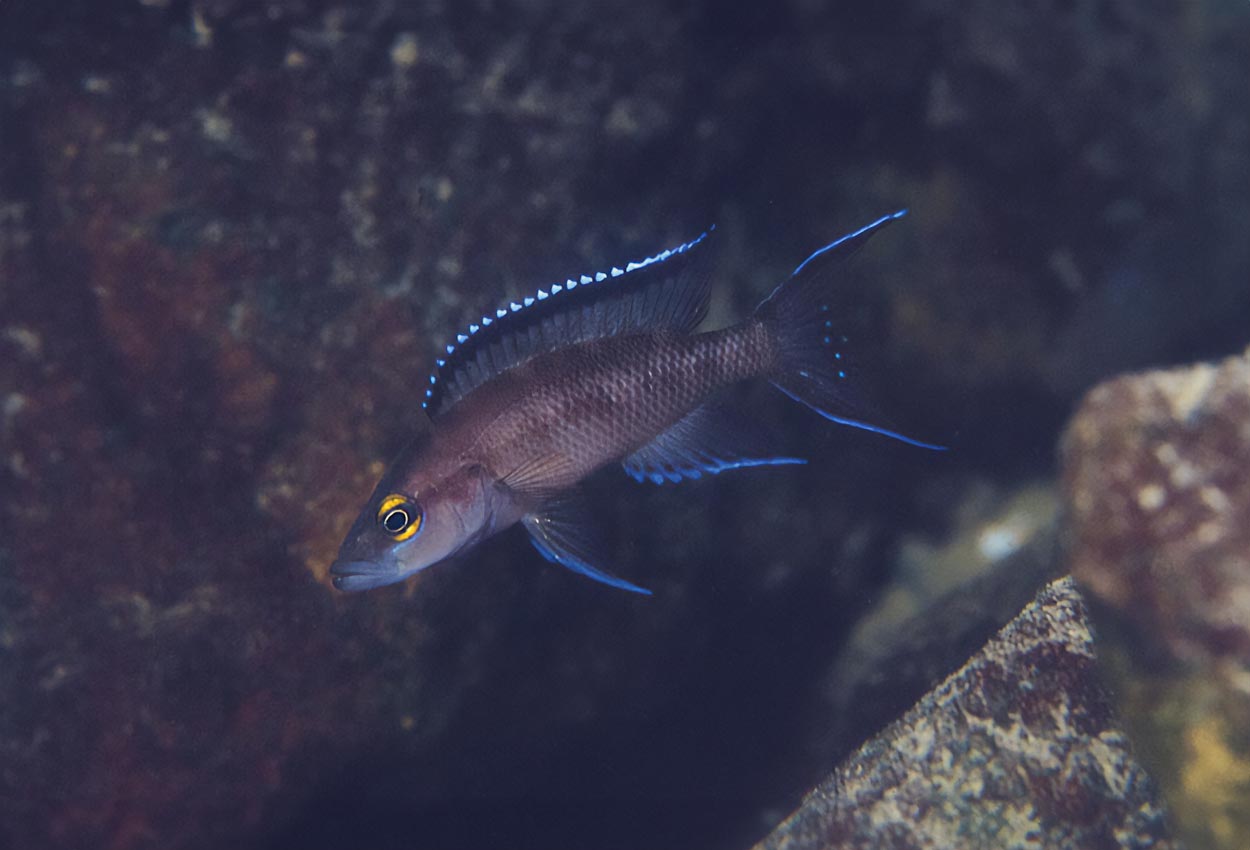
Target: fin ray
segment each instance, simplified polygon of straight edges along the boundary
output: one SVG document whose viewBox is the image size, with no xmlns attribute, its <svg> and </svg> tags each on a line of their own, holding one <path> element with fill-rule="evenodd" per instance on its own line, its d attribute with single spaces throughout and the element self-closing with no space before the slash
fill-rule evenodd
<svg viewBox="0 0 1250 850">
<path fill-rule="evenodd" d="M 768 378 L 775 387 L 830 421 L 872 432 L 922 448 L 942 451 L 946 447 L 908 437 L 893 429 L 871 423 L 872 418 L 880 418 L 872 406 L 859 395 L 854 378 L 849 339 L 834 328 L 836 317 L 831 308 L 831 270 L 834 264 L 853 255 L 880 229 L 905 215 L 906 209 L 885 216 L 817 250 L 795 268 L 794 272 L 757 307 L 756 315 L 768 325 L 776 342 L 779 362 L 776 372 Z"/>
<path fill-rule="evenodd" d="M 613 266 L 610 274 L 582 275 L 576 285 L 571 277 L 567 283 L 542 287 L 538 295 L 510 301 L 495 313 L 493 321 L 471 324 L 467 333 L 458 334 L 455 343 L 446 346 L 446 359 L 437 366 L 421 406 L 435 418 L 478 386 L 537 355 L 593 339 L 646 330 L 690 331 L 702 321 L 707 309 L 709 286 L 705 251 L 695 251 L 714 230 L 714 226 L 697 238 L 639 261 L 626 264 L 626 271 Z M 479 357 L 479 352 L 492 348 L 499 353 L 491 357 Z"/>
<path fill-rule="evenodd" d="M 597 538 L 586 511 L 566 493 L 562 498 L 549 501 L 540 511 L 524 516 L 521 521 L 530 536 L 531 543 L 547 560 L 601 583 L 620 589 L 644 595 L 651 595 L 651 591 L 620 578 L 596 566 L 602 559 Z"/>
<path fill-rule="evenodd" d="M 517 492 L 531 496 L 545 497 L 568 486 L 573 478 L 573 461 L 565 454 L 553 452 L 548 454 L 531 457 L 499 479 L 500 483 Z"/>
<path fill-rule="evenodd" d="M 805 459 L 784 456 L 770 456 L 760 448 L 768 441 L 758 433 L 758 429 L 718 404 L 710 402 L 700 406 L 622 461 L 623 469 L 638 482 L 650 481 L 657 484 L 700 478 L 704 474 L 716 474 L 731 469 L 770 465 L 803 464 Z"/>
</svg>

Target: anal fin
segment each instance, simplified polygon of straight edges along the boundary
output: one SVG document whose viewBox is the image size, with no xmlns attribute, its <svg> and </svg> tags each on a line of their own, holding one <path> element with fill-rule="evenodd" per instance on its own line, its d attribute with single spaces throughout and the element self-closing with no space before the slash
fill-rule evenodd
<svg viewBox="0 0 1250 850">
<path fill-rule="evenodd" d="M 522 523 L 529 534 L 533 545 L 547 560 L 599 582 L 619 589 L 650 596 L 652 592 L 629 582 L 593 565 L 602 560 L 592 522 L 582 507 L 569 496 L 546 503 L 540 510 L 522 517 Z"/>
<path fill-rule="evenodd" d="M 707 402 L 693 411 L 622 461 L 625 471 L 640 483 L 649 480 L 657 484 L 699 478 L 704 474 L 715 474 L 731 469 L 759 466 L 806 463 L 804 459 L 785 456 L 770 456 L 760 447 L 768 441 L 758 434 L 756 428 L 720 405 Z"/>
</svg>

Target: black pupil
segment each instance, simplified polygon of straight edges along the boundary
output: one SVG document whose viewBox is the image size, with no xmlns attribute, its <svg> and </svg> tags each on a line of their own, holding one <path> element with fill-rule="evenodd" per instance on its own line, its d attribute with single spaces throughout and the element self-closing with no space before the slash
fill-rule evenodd
<svg viewBox="0 0 1250 850">
<path fill-rule="evenodd" d="M 409 517 L 407 512 L 401 508 L 396 508 L 386 514 L 383 520 L 384 527 L 388 532 L 395 533 L 402 531 L 409 523 Z"/>
</svg>

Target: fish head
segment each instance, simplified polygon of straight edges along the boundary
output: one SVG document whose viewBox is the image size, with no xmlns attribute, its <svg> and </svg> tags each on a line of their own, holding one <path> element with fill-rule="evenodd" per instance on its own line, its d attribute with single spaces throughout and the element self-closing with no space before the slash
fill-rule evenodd
<svg viewBox="0 0 1250 850">
<path fill-rule="evenodd" d="M 418 458 L 405 463 L 403 459 L 381 480 L 349 531 L 330 570 L 335 588 L 348 592 L 367 590 L 399 582 L 462 551 L 485 537 L 491 525 L 488 482 L 480 467 L 468 464 L 442 471 Z"/>
</svg>

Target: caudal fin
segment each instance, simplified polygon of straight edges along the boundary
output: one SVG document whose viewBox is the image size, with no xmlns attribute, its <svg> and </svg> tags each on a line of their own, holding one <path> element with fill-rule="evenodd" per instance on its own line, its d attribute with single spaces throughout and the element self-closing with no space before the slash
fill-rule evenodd
<svg viewBox="0 0 1250 850">
<path fill-rule="evenodd" d="M 852 377 L 847 338 L 838 330 L 838 318 L 832 309 L 833 266 L 857 252 L 875 232 L 906 214 L 906 210 L 900 210 L 877 220 L 819 249 L 807 258 L 757 307 L 756 315 L 768 325 L 776 340 L 780 362 L 770 381 L 781 391 L 833 422 L 874 432 L 922 448 L 942 450 L 946 447 L 920 441 L 867 421 L 873 417 L 871 409 L 857 394 Z"/>
</svg>

